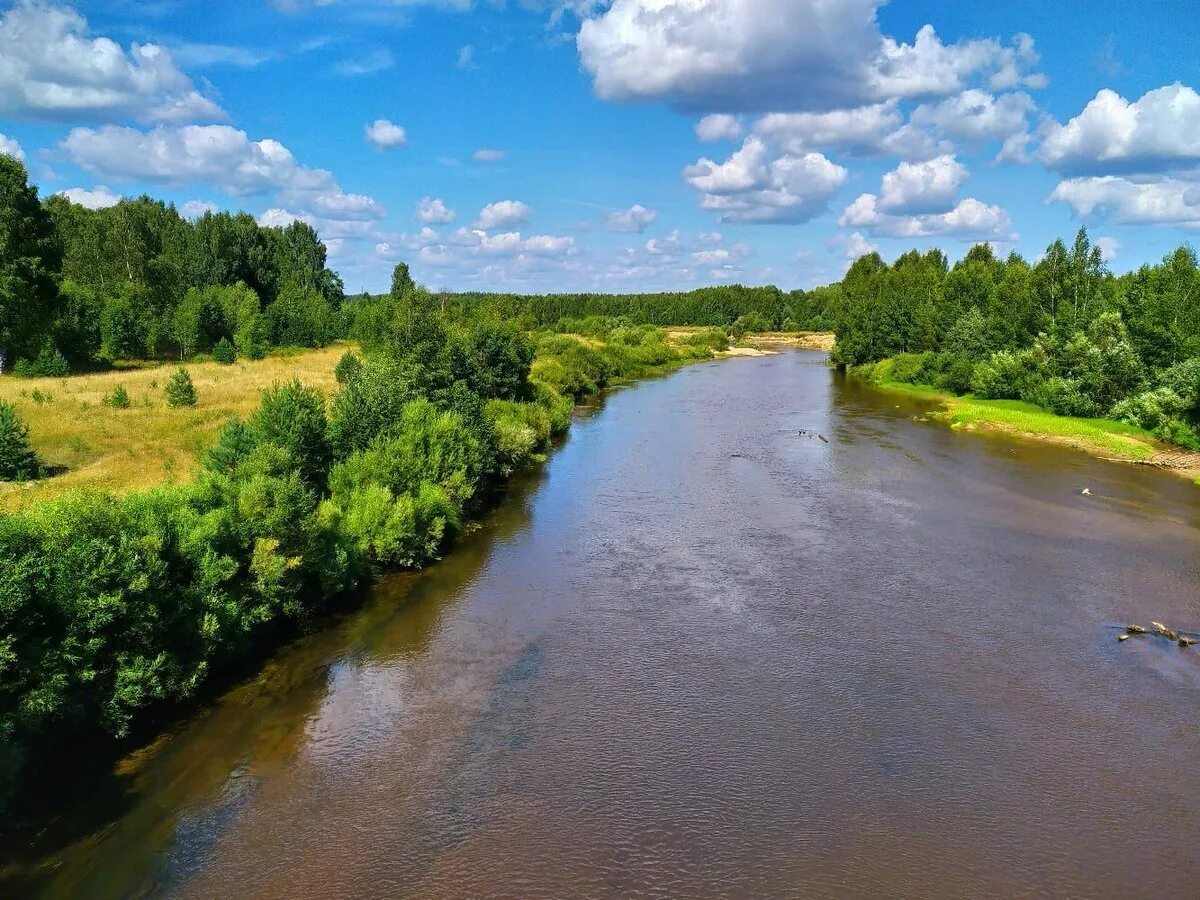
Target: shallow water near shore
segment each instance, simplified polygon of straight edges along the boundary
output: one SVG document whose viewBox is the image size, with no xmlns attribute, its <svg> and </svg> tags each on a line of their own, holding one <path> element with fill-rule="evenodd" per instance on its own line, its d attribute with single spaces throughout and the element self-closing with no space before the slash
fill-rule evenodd
<svg viewBox="0 0 1200 900">
<path fill-rule="evenodd" d="M 1117 643 L 1122 623 L 1160 621 L 1186 632 L 1200 631 L 1200 488 L 1166 473 L 1096 460 L 1064 448 L 913 422 L 927 405 L 838 377 L 818 351 L 705 363 L 617 391 L 577 423 L 542 471 L 517 480 L 503 502 L 436 567 L 385 579 L 362 608 L 278 652 L 258 675 L 120 766 L 126 795 L 80 804 L 83 838 L 10 863 L 0 890 L 26 896 L 449 897 L 806 895 L 973 896 L 1054 895 L 1196 897 L 1200 888 L 1200 653 L 1148 635 Z"/>
</svg>

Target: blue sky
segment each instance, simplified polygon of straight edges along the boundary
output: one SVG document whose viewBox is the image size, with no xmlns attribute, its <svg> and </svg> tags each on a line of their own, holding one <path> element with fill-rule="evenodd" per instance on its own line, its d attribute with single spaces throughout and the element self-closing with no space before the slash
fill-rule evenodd
<svg viewBox="0 0 1200 900">
<path fill-rule="evenodd" d="M 97 206 L 143 191 L 172 200 L 189 216 L 208 208 L 245 209 L 269 224 L 302 217 L 317 226 L 349 291 L 384 289 L 394 262 L 408 260 L 417 278 L 432 287 L 523 291 L 667 289 L 733 281 L 803 288 L 838 279 L 854 256 L 878 248 L 889 260 L 910 247 L 941 246 L 955 259 L 980 239 L 1036 259 L 1051 240 L 1086 224 L 1119 272 L 1159 258 L 1200 228 L 1200 95 L 1196 94 L 1200 8 L 1188 0 L 1093 5 L 1014 1 L 1000 4 L 854 0 L 275 0 L 49 3 L 0 3 L 0 148 L 23 156 L 40 188 Z"/>
</svg>

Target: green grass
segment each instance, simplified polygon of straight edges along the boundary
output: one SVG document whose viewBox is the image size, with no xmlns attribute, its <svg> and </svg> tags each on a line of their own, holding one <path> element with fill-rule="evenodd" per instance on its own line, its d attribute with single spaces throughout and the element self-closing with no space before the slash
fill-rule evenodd
<svg viewBox="0 0 1200 900">
<path fill-rule="evenodd" d="M 1161 444 L 1153 435 L 1141 428 L 1110 420 L 1060 416 L 1025 402 L 1016 400 L 991 400 L 976 398 L 971 395 L 957 396 L 928 385 L 909 384 L 887 380 L 885 371 L 881 380 L 878 367 L 869 379 L 872 384 L 889 391 L 940 401 L 942 409 L 932 415 L 946 422 L 952 427 L 996 431 L 1069 445 L 1101 457 L 1137 462 L 1149 461 L 1161 448 Z"/>
</svg>

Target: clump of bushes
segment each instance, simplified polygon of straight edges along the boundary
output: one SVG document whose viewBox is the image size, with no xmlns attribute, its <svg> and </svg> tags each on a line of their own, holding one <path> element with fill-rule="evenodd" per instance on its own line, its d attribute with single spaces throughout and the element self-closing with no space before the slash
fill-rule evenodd
<svg viewBox="0 0 1200 900">
<path fill-rule="evenodd" d="M 29 440 L 28 428 L 11 404 L 0 402 L 0 481 L 24 481 L 38 477 L 42 470 L 41 462 L 33 450 Z"/>
<path fill-rule="evenodd" d="M 198 399 L 196 388 L 186 368 L 180 367 L 170 377 L 165 388 L 165 393 L 168 405 L 172 408 L 192 407 L 196 406 Z"/>
<path fill-rule="evenodd" d="M 69 374 L 70 368 L 67 360 L 52 342 L 46 341 L 38 355 L 33 360 L 21 359 L 16 362 L 13 367 L 13 373 L 18 376 L 25 377 L 63 377 Z"/>
</svg>

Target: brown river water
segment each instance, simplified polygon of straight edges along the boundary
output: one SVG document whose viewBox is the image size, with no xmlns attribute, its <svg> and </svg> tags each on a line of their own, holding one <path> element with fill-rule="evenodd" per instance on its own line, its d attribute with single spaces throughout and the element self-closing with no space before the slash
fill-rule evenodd
<svg viewBox="0 0 1200 900">
<path fill-rule="evenodd" d="M 1200 630 L 1200 488 L 1164 473 L 1094 460 L 1064 448 L 958 432 L 913 420 L 921 404 L 840 378 L 813 352 L 701 364 L 615 392 L 577 423 L 565 445 L 434 568 L 384 580 L 363 607 L 277 653 L 259 674 L 121 765 L 125 794 L 81 803 L 81 837 L 11 865 L 0 889 L 26 896 L 332 897 L 1059 896 L 1200 897 L 1200 646 L 1183 650 L 1158 637 L 1116 641 L 1124 621 Z"/>
</svg>

